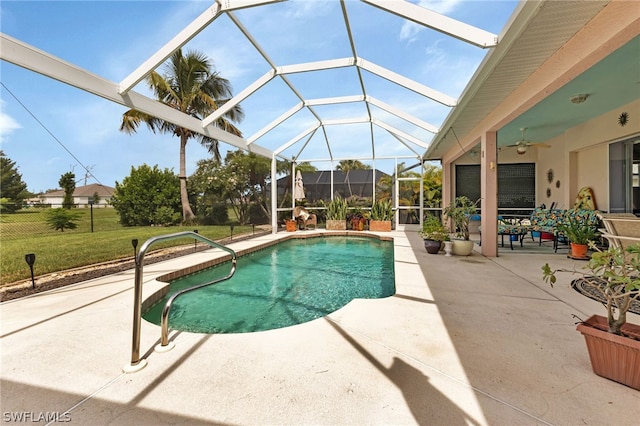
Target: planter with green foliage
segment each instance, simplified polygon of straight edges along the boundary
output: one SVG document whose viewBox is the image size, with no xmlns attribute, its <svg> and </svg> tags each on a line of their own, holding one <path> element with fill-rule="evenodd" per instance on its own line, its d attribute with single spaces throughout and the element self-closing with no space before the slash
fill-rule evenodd
<svg viewBox="0 0 640 426">
<path fill-rule="evenodd" d="M 392 203 L 390 199 L 385 200 L 376 200 L 372 206 L 371 211 L 371 215 L 369 223 L 369 231 L 386 232 L 390 232 L 392 227 L 392 220 L 394 212 Z"/>
<path fill-rule="evenodd" d="M 566 221 L 558 225 L 557 230 L 560 236 L 565 236 L 569 241 L 571 245 L 571 256 L 577 258 L 585 258 L 587 253 L 587 247 L 589 243 L 596 240 L 599 235 L 596 229 L 592 226 L 573 217 L 568 217 Z"/>
<path fill-rule="evenodd" d="M 557 272 L 568 272 L 579 275 L 580 284 L 587 287 L 596 294 L 606 307 L 607 316 L 594 315 L 579 324 L 577 328 L 585 338 L 593 370 L 596 374 L 640 390 L 640 326 L 627 323 L 626 317 L 633 304 L 640 301 L 640 243 L 623 248 L 610 247 L 605 252 L 592 245 L 593 253 L 587 265 L 583 268 L 586 272 L 580 272 L 574 269 L 552 269 L 547 262 L 542 268 L 544 281 L 554 286 Z"/>
<path fill-rule="evenodd" d="M 326 230 L 346 230 L 346 222 L 348 207 L 347 201 L 340 197 L 335 197 L 332 201 L 327 204 L 326 215 Z"/>
<path fill-rule="evenodd" d="M 433 254 L 437 254 L 442 248 L 444 241 L 449 241 L 450 238 L 448 229 L 444 225 L 438 217 L 429 215 L 424 221 L 423 226 L 419 233 L 422 237 L 424 241 L 424 246 L 428 253 Z"/>
<path fill-rule="evenodd" d="M 459 239 L 452 242 L 453 253 L 457 255 L 469 255 L 473 249 L 473 244 L 470 240 L 469 225 L 471 216 L 476 214 L 476 203 L 472 202 L 467 196 L 460 196 L 453 200 L 443 211 L 445 217 L 453 222 L 456 230 L 456 235 Z"/>
</svg>

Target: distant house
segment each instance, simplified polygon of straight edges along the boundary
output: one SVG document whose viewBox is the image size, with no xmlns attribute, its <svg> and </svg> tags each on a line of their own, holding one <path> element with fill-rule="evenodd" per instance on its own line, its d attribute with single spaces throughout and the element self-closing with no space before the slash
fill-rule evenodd
<svg viewBox="0 0 640 426">
<path fill-rule="evenodd" d="M 115 189 L 108 186 L 97 184 L 89 184 L 91 185 L 81 186 L 76 188 L 73 194 L 74 202 L 78 207 L 87 207 L 94 198 L 94 193 L 98 195 L 99 199 L 98 203 L 94 203 L 94 207 L 105 207 L 109 205 Z M 58 207 L 62 207 L 64 196 L 64 190 L 55 190 L 39 195 L 38 200 L 41 203 L 50 205 L 54 208 Z"/>
<path fill-rule="evenodd" d="M 346 172 L 335 170 L 333 172 L 333 191 L 334 195 L 339 195 L 343 198 L 348 198 L 354 196 L 365 198 L 369 198 L 373 197 L 373 192 L 380 179 L 389 175 L 379 170 L 375 169 L 375 178 L 373 169 L 356 169 Z M 312 203 L 322 200 L 331 200 L 331 171 L 303 172 L 302 177 L 306 201 Z M 291 190 L 291 181 L 289 176 L 278 179 L 278 192 L 280 196 Z"/>
</svg>

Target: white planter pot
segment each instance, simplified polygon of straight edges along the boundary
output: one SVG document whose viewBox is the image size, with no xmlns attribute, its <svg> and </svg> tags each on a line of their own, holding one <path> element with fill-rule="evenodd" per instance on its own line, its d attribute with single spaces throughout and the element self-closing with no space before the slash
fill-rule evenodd
<svg viewBox="0 0 640 426">
<path fill-rule="evenodd" d="M 454 255 L 462 256 L 466 256 L 470 255 L 473 250 L 474 245 L 474 241 L 458 240 L 453 240 L 453 245 L 452 250 Z"/>
<path fill-rule="evenodd" d="M 452 242 L 450 241 L 444 241 L 444 247 L 445 255 L 446 257 L 450 257 L 452 252 Z"/>
</svg>

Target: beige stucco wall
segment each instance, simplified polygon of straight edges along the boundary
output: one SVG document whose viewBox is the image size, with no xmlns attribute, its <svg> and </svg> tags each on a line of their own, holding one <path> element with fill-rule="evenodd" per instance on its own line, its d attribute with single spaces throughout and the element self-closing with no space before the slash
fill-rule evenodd
<svg viewBox="0 0 640 426">
<path fill-rule="evenodd" d="M 608 212 L 609 204 L 609 145 L 614 142 L 621 141 L 640 134 L 640 100 L 638 100 L 570 129 L 557 137 L 545 142 L 552 146 L 548 148 L 536 148 L 538 157 L 537 204 L 545 203 L 548 207 L 554 200 L 560 208 L 572 208 L 579 189 L 586 186 L 591 187 L 594 193 L 598 209 Z M 629 122 L 625 127 L 618 125 L 618 117 L 623 112 L 629 113 Z M 549 169 L 553 169 L 555 177 L 552 183 L 547 183 L 546 174 Z M 551 189 L 551 198 L 546 195 L 547 187 Z M 560 180 L 560 188 L 555 187 L 556 180 Z"/>
<path fill-rule="evenodd" d="M 599 211 L 609 211 L 609 144 L 640 135 L 640 99 L 620 108 L 615 109 L 601 116 L 569 129 L 562 134 L 547 141 L 537 141 L 551 146 L 547 147 L 532 147 L 523 155 L 518 155 L 514 148 L 501 149 L 498 155 L 499 163 L 536 162 L 536 206 L 544 204 L 548 207 L 555 202 L 557 208 L 571 208 L 574 204 L 578 191 L 584 186 L 592 188 Z M 454 164 L 480 164 L 480 156 L 472 158 L 467 154 L 459 158 Z M 623 127 L 618 124 L 618 118 L 623 111 L 629 113 L 629 123 Z M 451 168 L 451 190 L 455 192 L 455 167 Z M 548 176 L 550 169 L 553 173 L 553 178 L 549 183 Z M 550 196 L 546 196 L 549 189 Z"/>
</svg>

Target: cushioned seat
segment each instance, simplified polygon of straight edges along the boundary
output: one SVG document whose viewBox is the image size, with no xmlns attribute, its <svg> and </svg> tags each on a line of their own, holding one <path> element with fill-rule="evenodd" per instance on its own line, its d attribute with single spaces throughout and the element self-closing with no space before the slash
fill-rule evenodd
<svg viewBox="0 0 640 426">
<path fill-rule="evenodd" d="M 304 207 L 300 206 L 295 206 L 293 213 L 294 217 L 298 223 L 302 226 L 303 229 L 309 229 L 309 226 L 313 226 L 314 229 L 317 229 L 317 217 L 314 213 L 309 213 Z"/>
</svg>

